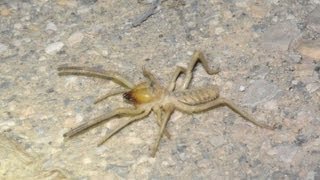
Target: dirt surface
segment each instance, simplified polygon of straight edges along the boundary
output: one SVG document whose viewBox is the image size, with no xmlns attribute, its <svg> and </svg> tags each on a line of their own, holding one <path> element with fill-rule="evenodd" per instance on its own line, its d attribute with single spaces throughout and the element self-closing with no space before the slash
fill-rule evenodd
<svg viewBox="0 0 320 180">
<path fill-rule="evenodd" d="M 320 0 L 290 0 L 243 0 L 178 0 L 146 1 L 136 0 L 1 0 L 0 5 L 0 128 L 1 135 L 0 148 L 0 179 L 63 179 L 258 179 L 320 179 L 320 20 Z M 195 49 L 203 51 L 211 66 L 220 66 L 221 72 L 213 76 L 208 76 L 200 65 L 196 69 L 191 88 L 215 84 L 220 87 L 221 95 L 231 100 L 252 114 L 259 121 L 270 124 L 279 124 L 278 129 L 271 131 L 254 126 L 230 110 L 222 107 L 198 114 L 173 113 L 167 127 L 172 136 L 170 140 L 164 137 L 155 158 L 150 157 L 150 151 L 159 130 L 153 114 L 143 120 L 128 126 L 100 147 L 95 146 L 99 140 L 123 120 L 114 119 L 66 141 L 62 135 L 77 124 L 107 112 L 124 104 L 120 95 L 94 105 L 94 99 L 119 86 L 108 80 L 75 76 L 57 76 L 57 66 L 70 65 L 94 67 L 118 71 L 136 82 L 143 81 L 142 65 L 151 70 L 163 84 L 167 83 L 176 65 L 187 66 Z"/>
</svg>

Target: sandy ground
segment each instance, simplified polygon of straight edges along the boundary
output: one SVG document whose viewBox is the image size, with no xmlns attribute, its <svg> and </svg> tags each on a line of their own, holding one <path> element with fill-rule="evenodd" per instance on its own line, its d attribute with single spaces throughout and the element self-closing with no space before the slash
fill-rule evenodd
<svg viewBox="0 0 320 180">
<path fill-rule="evenodd" d="M 242 1 L 232 0 L 163 0 L 158 2 L 129 0 L 0 0 L 0 7 L 0 158 L 0 179 L 188 179 L 304 179 L 313 180 L 320 179 L 320 38 L 320 0 L 246 0 Z M 231 100 L 252 114 L 260 122 L 280 125 L 273 131 L 254 126 L 227 108 L 223 107 L 192 115 L 176 112 L 172 116 L 167 127 L 172 136 L 170 140 L 164 136 L 155 158 L 150 157 L 150 151 L 159 130 L 153 114 L 148 117 L 125 128 L 100 147 L 96 146 L 98 141 L 124 119 L 114 119 L 69 140 L 64 139 L 62 135 L 77 124 L 125 105 L 122 98 L 117 96 L 95 105 L 94 100 L 119 85 L 106 80 L 76 76 L 57 76 L 57 68 L 61 65 L 86 66 L 118 71 L 136 82 L 143 81 L 142 65 L 151 70 L 163 84 L 167 83 L 176 65 L 187 66 L 195 49 L 203 51 L 211 66 L 220 66 L 221 72 L 214 76 L 207 75 L 201 66 L 197 66 L 191 87 L 205 87 L 214 83 L 220 87 L 221 95 Z M 143 14 L 147 12 L 151 12 L 148 17 Z"/>
</svg>

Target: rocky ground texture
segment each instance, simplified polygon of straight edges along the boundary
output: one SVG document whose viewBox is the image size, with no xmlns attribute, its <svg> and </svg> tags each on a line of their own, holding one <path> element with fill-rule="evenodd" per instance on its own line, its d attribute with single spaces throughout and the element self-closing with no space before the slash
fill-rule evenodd
<svg viewBox="0 0 320 180">
<path fill-rule="evenodd" d="M 42 0 L 1 0 L 0 6 L 0 179 L 15 179 L 22 178 L 37 179 L 182 179 L 320 179 L 320 16 L 320 0 L 314 0 L 161 0 Z M 118 125 L 122 119 L 105 123 L 69 140 L 65 140 L 62 135 L 69 129 L 82 121 L 87 121 L 124 104 L 121 97 L 113 97 L 96 105 L 92 104 L 96 98 L 118 87 L 114 82 L 99 79 L 73 76 L 58 77 L 57 68 L 62 64 L 103 68 L 107 70 L 116 70 L 131 78 L 135 83 L 143 80 L 142 65 L 151 70 L 163 83 L 167 83 L 176 65 L 186 66 L 196 48 L 203 51 L 211 66 L 220 66 L 221 73 L 211 76 L 207 75 L 201 66 L 197 66 L 191 88 L 215 84 L 220 87 L 222 96 L 227 97 L 254 115 L 257 120 L 269 124 L 280 124 L 274 131 L 259 128 L 249 123 L 227 108 L 222 107 L 198 114 L 189 115 L 175 111 L 168 124 L 168 130 L 172 136 L 170 140 L 164 137 L 155 158 L 150 157 L 150 149 L 159 130 L 153 115 L 125 128 L 100 147 L 96 146 L 99 139 Z"/>
</svg>

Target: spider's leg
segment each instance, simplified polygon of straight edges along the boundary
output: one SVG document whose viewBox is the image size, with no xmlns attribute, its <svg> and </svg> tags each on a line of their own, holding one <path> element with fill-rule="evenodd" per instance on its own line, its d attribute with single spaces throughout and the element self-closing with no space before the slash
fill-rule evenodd
<svg viewBox="0 0 320 180">
<path fill-rule="evenodd" d="M 167 123 L 171 115 L 174 110 L 174 107 L 170 104 L 164 107 L 164 115 L 162 120 L 161 123 L 159 134 L 158 133 L 157 139 L 154 146 L 152 150 L 152 152 L 151 156 L 154 157 L 157 151 L 160 141 L 162 137 Z"/>
<path fill-rule="evenodd" d="M 127 92 L 129 90 L 121 89 L 117 89 L 115 90 L 110 92 L 100 97 L 95 100 L 94 104 L 96 104 L 108 98 L 109 97 L 120 94 Z"/>
<path fill-rule="evenodd" d="M 96 77 L 106 79 L 110 79 L 122 86 L 130 89 L 134 87 L 134 84 L 118 73 L 116 72 L 108 71 L 92 68 L 84 67 L 66 66 L 62 66 L 58 68 L 58 75 L 62 76 L 65 75 L 78 75 L 83 76 Z"/>
<path fill-rule="evenodd" d="M 143 68 L 143 74 L 148 80 L 149 78 L 149 80 L 153 86 L 154 85 L 159 86 L 160 85 L 158 81 L 154 75 L 148 70 L 144 67 Z"/>
<path fill-rule="evenodd" d="M 147 110 L 143 112 L 143 113 L 136 116 L 127 120 L 121 124 L 115 129 L 113 130 L 109 133 L 102 139 L 98 142 L 98 146 L 102 145 L 102 144 L 115 134 L 123 128 L 127 126 L 128 125 L 133 122 L 141 119 L 147 116 L 150 112 L 150 110 Z"/>
<path fill-rule="evenodd" d="M 270 126 L 257 121 L 250 115 L 245 111 L 240 108 L 236 105 L 230 100 L 224 98 L 220 98 L 221 104 L 225 105 L 235 112 L 239 114 L 241 116 L 248 121 L 249 121 L 254 124 L 262 128 L 264 128 L 274 130 L 275 128 L 275 126 L 272 127 Z"/>
<path fill-rule="evenodd" d="M 172 102 L 178 110 L 182 110 L 180 111 L 191 113 L 196 112 L 200 112 L 215 108 L 219 106 L 226 106 L 230 108 L 232 110 L 237 113 L 245 119 L 250 122 L 262 128 L 270 129 L 272 130 L 276 128 L 273 125 L 272 127 L 270 126 L 257 121 L 250 115 L 248 113 L 241 109 L 237 106 L 231 101 L 227 99 L 220 97 L 208 103 L 197 105 L 189 105 L 182 103 L 178 101 L 174 101 Z"/>
<path fill-rule="evenodd" d="M 156 115 L 157 123 L 160 127 L 161 126 L 162 118 L 163 113 L 160 107 L 157 106 L 153 108 L 154 111 Z M 164 132 L 165 136 L 169 139 L 171 138 L 171 136 L 167 129 L 165 129 Z"/>
<path fill-rule="evenodd" d="M 193 55 L 191 61 L 191 62 L 188 66 L 186 72 L 186 76 L 183 84 L 181 88 L 183 91 L 183 89 L 187 89 L 189 85 L 192 78 L 192 72 L 197 62 L 199 61 L 201 62 L 204 68 L 209 75 L 217 74 L 220 71 L 219 68 L 211 69 L 210 68 L 208 64 L 208 62 L 204 57 L 203 53 L 197 50 L 193 53 Z"/>
<path fill-rule="evenodd" d="M 69 138 L 79 133 L 84 130 L 88 129 L 88 128 L 93 126 L 101 122 L 109 119 L 116 116 L 126 115 L 130 116 L 134 115 L 138 115 L 142 113 L 143 113 L 144 110 L 143 109 L 127 108 L 118 108 L 108 113 L 97 117 L 91 120 L 85 122 L 77 126 L 64 134 L 63 136 Z"/>
<path fill-rule="evenodd" d="M 168 91 L 171 92 L 175 89 L 176 83 L 176 82 L 178 78 L 182 73 L 186 73 L 186 68 L 180 66 L 179 65 L 173 74 L 170 82 L 168 87 Z"/>
</svg>

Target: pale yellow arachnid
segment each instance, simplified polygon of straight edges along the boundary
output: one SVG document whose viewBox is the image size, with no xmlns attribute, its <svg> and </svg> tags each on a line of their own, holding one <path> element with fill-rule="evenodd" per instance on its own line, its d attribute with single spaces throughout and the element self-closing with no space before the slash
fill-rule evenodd
<svg viewBox="0 0 320 180">
<path fill-rule="evenodd" d="M 245 119 L 262 128 L 273 129 L 275 128 L 259 122 L 254 119 L 254 118 L 244 111 L 242 110 L 229 100 L 219 96 L 219 92 L 218 87 L 214 85 L 207 87 L 191 89 L 187 89 L 190 83 L 193 75 L 192 73 L 197 62 L 201 63 L 208 74 L 212 75 L 218 73 L 220 69 L 210 69 L 207 61 L 200 51 L 195 51 L 191 60 L 191 63 L 185 68 L 178 66 L 174 72 L 171 80 L 167 86 L 160 84 L 152 73 L 143 68 L 143 74 L 148 80 L 136 85 L 118 73 L 90 68 L 82 67 L 66 66 L 58 67 L 59 75 L 75 75 L 90 76 L 112 80 L 122 86 L 124 89 L 114 91 L 109 93 L 98 99 L 95 103 L 99 102 L 111 96 L 122 94 L 124 99 L 133 105 L 133 107 L 127 108 L 118 108 L 112 111 L 85 122 L 77 126 L 64 134 L 64 137 L 71 137 L 86 129 L 99 123 L 110 119 L 114 117 L 122 116 L 126 116 L 130 117 L 116 128 L 107 134 L 104 138 L 99 141 L 99 146 L 120 130 L 132 122 L 139 120 L 147 116 L 153 111 L 156 115 L 158 124 L 160 128 L 156 141 L 152 150 L 152 157 L 156 154 L 161 138 L 165 134 L 168 138 L 170 135 L 166 130 L 166 126 L 169 119 L 174 110 L 176 110 L 187 113 L 196 113 L 205 111 L 220 106 L 227 106 Z M 177 88 L 176 83 L 181 74 L 185 75 L 181 85 Z"/>
</svg>

